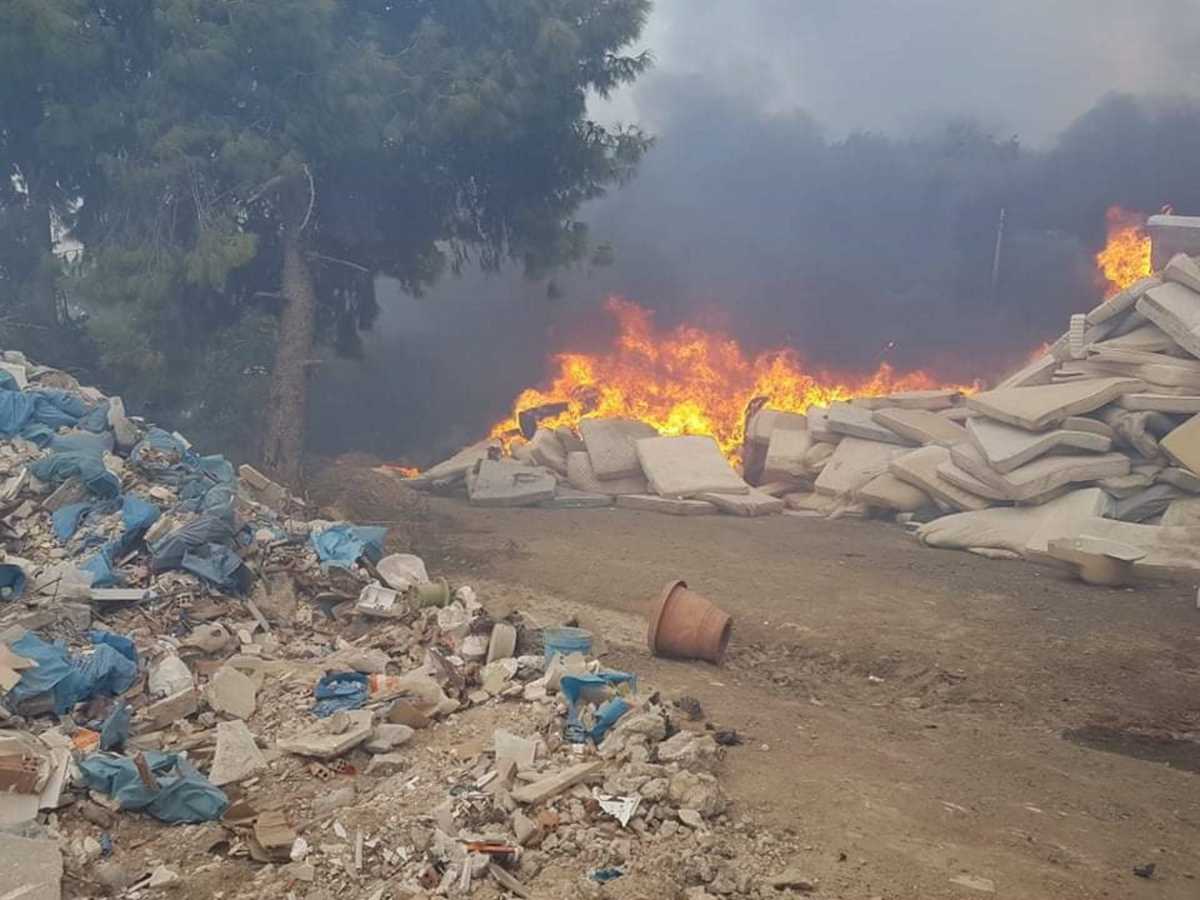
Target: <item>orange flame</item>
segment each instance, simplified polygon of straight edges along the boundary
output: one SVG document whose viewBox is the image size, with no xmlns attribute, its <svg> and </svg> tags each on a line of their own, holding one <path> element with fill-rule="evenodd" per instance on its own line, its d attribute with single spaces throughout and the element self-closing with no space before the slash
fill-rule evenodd
<svg viewBox="0 0 1200 900">
<path fill-rule="evenodd" d="M 526 389 L 515 400 L 512 416 L 493 427 L 491 437 L 509 439 L 519 430 L 518 413 L 550 403 L 567 403 L 566 411 L 541 419 L 544 427 L 575 426 L 585 416 L 623 416 L 648 422 L 665 435 L 698 434 L 713 436 L 728 456 L 736 456 L 743 440 L 745 407 L 755 398 L 767 397 L 771 408 L 797 412 L 836 401 L 938 387 L 936 379 L 922 371 L 899 375 L 885 362 L 873 375 L 841 378 L 806 371 L 798 355 L 790 349 L 771 350 L 749 359 L 736 341 L 720 333 L 682 324 L 666 334 L 655 330 L 652 312 L 616 296 L 605 304 L 620 326 L 614 349 L 602 355 L 563 353 L 554 358 L 556 370 L 547 389 Z"/>
<path fill-rule="evenodd" d="M 1150 275 L 1152 271 L 1151 254 L 1151 240 L 1144 230 L 1145 216 L 1114 206 L 1108 210 L 1106 217 L 1108 222 L 1108 244 L 1096 256 L 1097 265 L 1109 285 L 1105 299 L 1111 298 L 1139 280 Z"/>
</svg>

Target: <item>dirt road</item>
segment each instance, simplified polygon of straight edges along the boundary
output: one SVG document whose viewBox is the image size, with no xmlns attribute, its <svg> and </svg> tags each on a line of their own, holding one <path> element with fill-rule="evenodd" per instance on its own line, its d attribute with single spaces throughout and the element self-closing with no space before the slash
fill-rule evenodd
<svg viewBox="0 0 1200 900">
<path fill-rule="evenodd" d="M 697 695 L 712 718 L 747 735 L 746 745 L 730 752 L 726 782 L 742 813 L 762 827 L 793 830 L 808 849 L 795 863 L 820 880 L 820 896 L 850 898 L 1064 898 L 1200 898 L 1200 619 L 1193 590 L 1178 585 L 1117 591 L 1089 588 L 1045 569 L 919 547 L 896 526 L 872 522 L 799 519 L 674 518 L 622 510 L 476 510 L 452 499 L 413 500 L 371 484 L 318 497 L 359 518 L 387 519 L 406 509 L 393 540 L 425 557 L 431 568 L 552 619 L 574 614 L 609 642 L 611 664 L 633 670 L 667 689 Z M 725 667 L 654 661 L 642 646 L 647 599 L 674 577 L 682 577 L 736 616 L 735 636 Z M 1152 880 L 1135 877 L 1134 866 L 1156 864 Z"/>
</svg>

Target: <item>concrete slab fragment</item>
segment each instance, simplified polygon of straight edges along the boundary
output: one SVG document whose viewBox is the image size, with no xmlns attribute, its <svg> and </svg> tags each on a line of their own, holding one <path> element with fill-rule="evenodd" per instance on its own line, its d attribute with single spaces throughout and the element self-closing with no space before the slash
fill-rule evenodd
<svg viewBox="0 0 1200 900">
<path fill-rule="evenodd" d="M 911 442 L 919 445 L 934 444 L 949 447 L 968 439 L 968 434 L 962 426 L 937 413 L 922 409 L 887 408 L 874 411 L 873 417 L 876 422 Z"/>
<path fill-rule="evenodd" d="M 615 496 L 625 494 L 644 494 L 649 492 L 649 485 L 639 469 L 639 474 L 625 478 L 601 480 L 595 475 L 589 454 L 585 451 L 573 451 L 567 454 L 567 479 L 572 488 L 582 492 Z"/>
<path fill-rule="evenodd" d="M 621 508 L 655 512 L 679 516 L 714 515 L 720 511 L 712 504 L 702 500 L 669 498 L 651 494 L 641 495 L 621 495 L 616 498 L 616 507 Z"/>
<path fill-rule="evenodd" d="M 221 786 L 237 782 L 253 776 L 265 770 L 268 765 L 266 759 L 258 748 L 254 736 L 242 720 L 219 722 L 217 728 L 215 753 L 208 778 L 214 785 Z"/>
<path fill-rule="evenodd" d="M 887 471 L 891 462 L 906 451 L 903 447 L 848 436 L 837 447 L 815 483 L 816 492 L 831 496 L 853 495 L 875 478 Z"/>
<path fill-rule="evenodd" d="M 648 424 L 640 421 L 622 418 L 589 418 L 581 421 L 579 427 L 582 438 L 588 451 L 595 476 L 601 480 L 626 478 L 643 474 L 636 447 L 637 440 L 658 436 L 657 430 Z"/>
<path fill-rule="evenodd" d="M 25 838 L 12 834 L 0 833 L 0 885 L 5 892 L 2 896 L 16 898 L 20 900 L 60 900 L 63 871 L 62 855 L 57 841 Z"/>
<path fill-rule="evenodd" d="M 933 499 L 921 489 L 898 478 L 888 471 L 873 479 L 857 492 L 858 499 L 869 506 L 901 512 L 912 512 L 935 505 Z"/>
<path fill-rule="evenodd" d="M 811 436 L 806 428 L 802 429 L 777 426 L 770 436 L 763 468 L 762 478 L 767 482 L 803 479 L 811 476 L 811 472 L 806 463 L 806 456 L 813 444 Z"/>
<path fill-rule="evenodd" d="M 938 470 L 940 466 L 950 461 L 950 450 L 936 445 L 932 445 L 901 455 L 890 464 L 889 471 L 899 479 L 915 486 L 950 508 L 958 510 L 979 510 L 987 508 L 990 504 L 985 498 L 952 484 L 940 475 Z"/>
<path fill-rule="evenodd" d="M 706 493 L 697 495 L 695 499 L 709 502 L 724 513 L 746 517 L 755 517 L 778 514 L 786 507 L 782 500 L 751 488 L 748 494 L 730 494 Z"/>
<path fill-rule="evenodd" d="M 1175 283 L 1166 283 L 1149 291 L 1137 303 L 1137 310 L 1173 338 L 1178 345 L 1193 356 L 1200 357 L 1200 294 L 1185 286 Z"/>
<path fill-rule="evenodd" d="M 547 469 L 527 466 L 511 460 L 494 460 L 486 459 L 480 461 L 477 468 L 467 479 L 468 495 L 471 505 L 485 507 L 513 507 L 530 506 L 554 498 L 557 482 L 556 478 Z"/>
<path fill-rule="evenodd" d="M 828 417 L 828 427 L 836 433 L 865 440 L 908 446 L 914 443 L 881 424 L 874 419 L 872 410 L 862 407 L 849 404 L 839 403 L 830 407 Z"/>
<path fill-rule="evenodd" d="M 708 436 L 645 437 L 636 443 L 637 455 L 652 489 L 662 497 L 684 498 L 707 492 L 742 494 L 748 493 L 750 488 L 723 456 L 715 440 Z"/>
<path fill-rule="evenodd" d="M 1123 394 L 1144 390 L 1144 385 L 1135 379 L 1119 378 L 1100 378 L 1077 382 L 1029 387 L 999 389 L 968 397 L 966 402 L 969 407 L 984 415 L 1008 424 L 1034 431 L 1043 431 L 1067 418 L 1096 410 L 1114 401 Z"/>
<path fill-rule="evenodd" d="M 1175 462 L 1194 474 L 1200 474 L 1200 415 L 1196 415 L 1172 431 L 1159 442 L 1159 447 Z"/>
<path fill-rule="evenodd" d="M 992 468 L 1002 473 L 1009 472 L 1048 453 L 1064 450 L 1072 450 L 1102 453 L 1112 450 L 1112 439 L 1093 432 L 1058 429 L 1041 432 L 1033 432 L 984 417 L 977 417 L 968 421 L 966 430 L 972 442 Z"/>
<path fill-rule="evenodd" d="M 286 752 L 323 759 L 330 759 L 342 755 L 367 740 L 373 731 L 371 710 L 354 710 L 346 713 L 346 718 L 339 721 L 339 713 L 319 722 L 306 731 L 293 736 L 280 738 L 276 745 Z M 340 724 L 345 726 L 343 730 L 336 731 Z"/>
<path fill-rule="evenodd" d="M 1041 506 L 1031 507 L 1000 507 L 945 516 L 924 525 L 917 532 L 918 539 L 928 546 L 952 549 L 987 548 L 1000 549 L 1026 556 L 1045 551 L 1049 540 L 1070 534 L 1073 522 L 1107 514 L 1111 502 L 1099 488 L 1087 488 L 1072 492 Z"/>
<path fill-rule="evenodd" d="M 205 697 L 210 707 L 216 712 L 242 719 L 252 717 L 256 707 L 256 688 L 253 680 L 231 665 L 224 665 L 215 673 L 206 686 Z"/>
</svg>

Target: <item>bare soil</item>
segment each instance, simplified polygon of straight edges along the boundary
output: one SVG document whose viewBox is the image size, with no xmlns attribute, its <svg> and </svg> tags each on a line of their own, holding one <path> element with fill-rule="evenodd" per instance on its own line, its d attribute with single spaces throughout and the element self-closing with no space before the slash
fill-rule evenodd
<svg viewBox="0 0 1200 900">
<path fill-rule="evenodd" d="M 1200 893 L 1200 625 L 1194 585 L 1147 586 L 1132 590 L 1092 589 L 1052 570 L 920 547 L 896 525 L 856 520 L 680 518 L 623 510 L 478 510 L 456 499 L 418 497 L 368 469 L 331 473 L 314 487 L 314 498 L 350 518 L 391 522 L 393 546 L 423 554 L 431 570 L 511 601 L 551 622 L 575 615 L 608 643 L 609 662 L 702 701 L 708 716 L 746 736 L 745 745 L 730 752 L 723 781 L 742 814 L 805 847 L 793 863 L 820 881 L 819 896 L 847 898 L 983 897 L 990 881 L 997 896 L 1012 898 L 1198 898 Z M 735 616 L 734 641 L 724 667 L 656 660 L 644 649 L 645 609 L 665 582 L 681 577 Z M 1133 868 L 1155 863 L 1153 879 L 1135 877 Z"/>
</svg>

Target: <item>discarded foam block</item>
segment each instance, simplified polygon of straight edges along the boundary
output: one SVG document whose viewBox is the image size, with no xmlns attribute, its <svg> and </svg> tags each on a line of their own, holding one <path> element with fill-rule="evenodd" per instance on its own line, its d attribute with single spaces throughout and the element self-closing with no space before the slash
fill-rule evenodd
<svg viewBox="0 0 1200 900">
<path fill-rule="evenodd" d="M 567 488 L 559 485 L 553 498 L 541 501 L 537 506 L 547 509 L 585 509 L 604 508 L 613 506 L 615 498 L 611 495 L 579 491 L 572 488 Z"/>
<path fill-rule="evenodd" d="M 1185 492 L 1169 484 L 1160 483 L 1151 486 L 1126 498 L 1117 501 L 1114 506 L 1111 517 L 1122 521 L 1142 523 L 1165 514 L 1172 502 L 1186 496 Z"/>
<path fill-rule="evenodd" d="M 1171 414 L 1184 414 L 1189 415 L 1200 414 L 1200 395 L 1184 394 L 1179 395 L 1158 393 L 1134 393 L 1122 396 L 1118 402 L 1122 408 L 1135 411 L 1153 411 Z"/>
<path fill-rule="evenodd" d="M 1011 471 L 1048 453 L 1061 450 L 1078 450 L 1102 453 L 1112 449 L 1112 439 L 1091 431 L 1078 431 L 1062 428 L 1039 432 L 1033 432 L 984 417 L 977 417 L 968 421 L 966 430 L 971 440 L 992 468 L 1002 473 Z"/>
<path fill-rule="evenodd" d="M 882 398 L 885 402 L 883 408 L 896 408 L 933 411 L 942 410 L 954 406 L 961 397 L 961 391 L 951 388 L 937 388 L 939 389 L 917 390 L 893 393 Z"/>
<path fill-rule="evenodd" d="M 724 513 L 746 517 L 754 517 L 778 514 L 785 508 L 784 501 L 757 490 L 751 489 L 747 494 L 738 494 L 705 493 L 697 495 L 695 499 L 708 502 Z"/>
<path fill-rule="evenodd" d="M 479 462 L 475 471 L 467 477 L 468 497 L 472 505 L 484 507 L 515 507 L 536 505 L 555 496 L 557 480 L 546 468 L 527 466 L 511 460 L 494 460 L 486 459 Z"/>
<path fill-rule="evenodd" d="M 416 487 L 428 486 L 440 482 L 455 481 L 462 478 L 482 460 L 500 452 L 500 443 L 489 439 L 464 448 L 450 458 L 430 468 L 407 482 Z"/>
<path fill-rule="evenodd" d="M 926 492 L 917 487 L 898 478 L 888 471 L 873 479 L 857 492 L 857 496 L 860 501 L 870 506 L 900 512 L 914 512 L 921 509 L 934 506 L 934 501 Z"/>
<path fill-rule="evenodd" d="M 713 504 L 702 500 L 661 497 L 655 494 L 644 494 L 642 495 L 619 495 L 616 499 L 616 505 L 620 508 L 656 512 L 680 516 L 713 515 L 720 511 Z"/>
<path fill-rule="evenodd" d="M 528 445 L 528 453 L 534 464 L 544 467 L 564 476 L 567 474 L 567 451 L 562 441 L 556 432 L 546 428 L 538 428 L 533 438 Z"/>
<path fill-rule="evenodd" d="M 930 445 L 923 448 L 902 454 L 892 461 L 889 471 L 899 479 L 917 487 L 938 501 L 955 510 L 982 510 L 990 505 L 989 500 L 947 481 L 939 472 L 939 466 L 950 462 L 950 450 L 937 445 Z"/>
<path fill-rule="evenodd" d="M 1200 294 L 1190 288 L 1177 283 L 1166 283 L 1148 291 L 1137 303 L 1137 310 L 1173 338 L 1178 345 L 1193 356 L 1200 357 Z"/>
<path fill-rule="evenodd" d="M 1200 566 L 1200 527 L 1169 527 L 1128 523 L 1106 518 L 1093 517 L 1073 522 L 1068 538 L 1089 537 L 1110 540 L 1144 550 L 1147 555 L 1133 564 L 1135 572 L 1145 577 L 1170 577 L 1182 576 L 1192 583 Z"/>
<path fill-rule="evenodd" d="M 1107 477 L 1128 474 L 1131 468 L 1131 459 L 1120 453 L 1085 455 L 1053 455 L 1045 456 L 1005 473 L 997 472 L 973 444 L 962 444 L 951 449 L 951 457 L 954 464 L 994 490 L 983 494 L 997 500 L 1029 501 L 1071 484 L 1098 480 Z"/>
<path fill-rule="evenodd" d="M 1200 414 L 1191 418 L 1165 436 L 1158 445 L 1174 462 L 1196 474 L 1200 474 Z"/>
<path fill-rule="evenodd" d="M 793 480 L 800 480 L 811 476 L 811 472 L 806 463 L 806 457 L 813 444 L 811 436 L 806 428 L 777 427 L 771 434 L 763 467 L 762 478 L 767 482 Z"/>
<path fill-rule="evenodd" d="M 873 412 L 867 408 L 846 403 L 836 403 L 830 407 L 828 415 L 828 426 L 832 431 L 848 436 L 879 442 L 910 446 L 913 442 L 877 422 L 873 417 Z"/>
<path fill-rule="evenodd" d="M 635 443 L 640 439 L 657 436 L 657 430 L 645 422 L 623 418 L 588 418 L 580 421 L 579 430 L 590 457 L 593 471 L 596 477 L 602 480 L 624 478 L 640 475 L 642 471 Z"/>
<path fill-rule="evenodd" d="M 936 444 L 949 447 L 968 439 L 967 432 L 962 426 L 939 414 L 925 409 L 885 408 L 874 411 L 873 417 L 876 422 L 911 442 L 919 445 Z"/>
<path fill-rule="evenodd" d="M 780 429 L 807 431 L 807 417 L 803 414 L 765 408 L 760 410 L 751 418 L 746 437 L 747 441 L 766 446 L 775 430 Z"/>
<path fill-rule="evenodd" d="M 1134 579 L 1134 563 L 1146 556 L 1146 551 L 1129 545 L 1090 536 L 1073 538 L 1060 538 L 1050 541 L 1047 552 L 1050 557 L 1074 566 L 1079 577 L 1084 583 L 1108 586 L 1124 586 Z"/>
<path fill-rule="evenodd" d="M 687 498 L 702 493 L 723 493 L 746 494 L 751 488 L 731 467 L 713 438 L 705 436 L 645 437 L 638 441 L 636 447 L 639 460 L 652 489 L 662 497 Z"/>
<path fill-rule="evenodd" d="M 344 719 L 341 713 L 337 713 L 312 725 L 307 731 L 277 739 L 277 745 L 282 751 L 322 759 L 332 759 L 365 742 L 371 735 L 373 728 L 373 713 L 368 710 L 353 710 L 345 713 Z"/>
<path fill-rule="evenodd" d="M 1114 401 L 1123 394 L 1144 390 L 1145 385 L 1135 379 L 1121 378 L 1097 378 L 1084 381 L 1027 387 L 999 389 L 967 397 L 967 405 L 979 413 L 1009 424 L 1035 431 L 1045 430 L 1069 417 L 1093 411 Z"/>
<path fill-rule="evenodd" d="M 1141 279 L 1098 306 L 1087 314 L 1087 322 L 1092 325 L 1099 325 L 1125 314 L 1134 309 L 1137 303 L 1148 291 L 1161 285 L 1164 281 L 1160 276 L 1154 275 Z"/>
<path fill-rule="evenodd" d="M 811 407 L 806 414 L 809 432 L 814 442 L 820 442 L 830 444 L 838 444 L 845 435 L 833 430 L 830 425 L 830 409 L 825 407 Z"/>
<path fill-rule="evenodd" d="M 587 493 L 615 496 L 626 494 L 644 494 L 649 492 L 648 483 L 639 468 L 638 474 L 624 478 L 601 480 L 595 475 L 589 454 L 585 451 L 573 451 L 567 454 L 567 480 L 573 489 Z"/>
<path fill-rule="evenodd" d="M 1200 292 L 1200 264 L 1194 259 L 1186 254 L 1181 253 L 1174 256 L 1163 269 L 1162 276 L 1164 281 L 1180 284 L 1195 292 Z"/>
<path fill-rule="evenodd" d="M 837 447 L 814 484 L 817 492 L 830 496 L 853 495 L 879 475 L 887 471 L 890 463 L 896 458 L 906 452 L 903 447 L 847 436 Z"/>
</svg>

